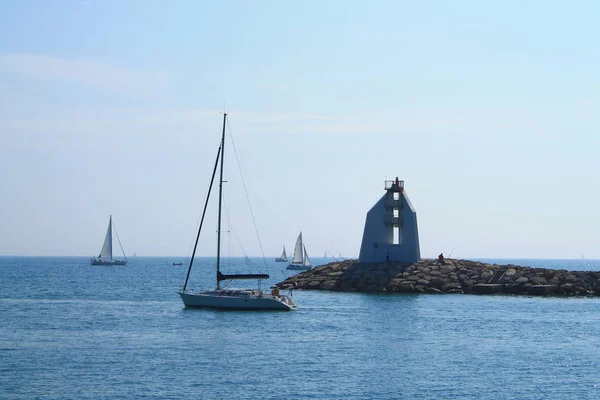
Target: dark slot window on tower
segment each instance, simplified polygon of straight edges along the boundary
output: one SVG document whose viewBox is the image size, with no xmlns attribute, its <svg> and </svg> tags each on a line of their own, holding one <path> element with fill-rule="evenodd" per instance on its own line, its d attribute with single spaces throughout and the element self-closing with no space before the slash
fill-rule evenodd
<svg viewBox="0 0 600 400">
<path fill-rule="evenodd" d="M 393 244 L 395 245 L 400 244 L 400 230 L 398 226 L 394 226 L 393 229 Z"/>
</svg>

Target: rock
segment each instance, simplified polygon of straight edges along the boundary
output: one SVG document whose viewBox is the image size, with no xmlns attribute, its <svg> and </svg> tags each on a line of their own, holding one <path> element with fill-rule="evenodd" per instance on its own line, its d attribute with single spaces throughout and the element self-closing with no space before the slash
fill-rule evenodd
<svg viewBox="0 0 600 400">
<path fill-rule="evenodd" d="M 448 265 L 444 265 L 438 270 L 443 273 L 447 273 L 456 271 L 456 267 L 453 265 L 452 265 L 446 264 Z"/>
<path fill-rule="evenodd" d="M 571 274 L 569 274 L 565 276 L 565 281 L 569 283 L 573 283 L 577 281 L 577 277 Z"/>
<path fill-rule="evenodd" d="M 446 282 L 442 279 L 438 277 L 435 277 L 430 280 L 430 286 L 437 289 L 441 289 L 445 283 Z"/>
<path fill-rule="evenodd" d="M 338 282 L 334 280 L 329 280 L 327 281 L 326 281 L 321 284 L 321 289 L 324 290 L 334 290 L 338 284 Z"/>
<path fill-rule="evenodd" d="M 457 290 L 462 292 L 462 288 L 460 284 L 458 283 L 450 282 L 452 283 L 447 283 L 442 285 L 441 290 L 447 292 L 449 292 L 453 290 Z"/>
<path fill-rule="evenodd" d="M 358 291 L 371 292 L 430 293 L 470 293 L 476 284 L 487 283 L 497 270 L 502 267 L 508 271 L 500 281 L 503 293 L 512 293 L 517 294 L 530 292 L 540 286 L 551 285 L 555 286 L 555 294 L 574 296 L 600 296 L 600 272 L 557 270 L 506 265 L 502 266 L 464 260 L 447 260 L 445 265 L 438 266 L 434 260 L 423 260 L 410 265 L 397 263 L 363 264 L 355 260 L 350 260 L 319 266 L 311 270 L 299 273 L 275 285 L 276 287 L 309 290 L 330 290 L 352 292 Z"/>
<path fill-rule="evenodd" d="M 408 292 L 412 293 L 414 291 L 414 287 L 412 283 L 405 281 L 406 282 L 402 282 L 397 288 L 398 291 L 404 292 Z"/>
<path fill-rule="evenodd" d="M 484 271 L 480 276 L 481 279 L 485 281 L 488 281 L 493 275 L 494 274 L 490 271 Z"/>
<path fill-rule="evenodd" d="M 543 277 L 539 276 L 534 276 L 529 279 L 533 285 L 545 285 L 547 284 L 547 280 Z"/>
</svg>

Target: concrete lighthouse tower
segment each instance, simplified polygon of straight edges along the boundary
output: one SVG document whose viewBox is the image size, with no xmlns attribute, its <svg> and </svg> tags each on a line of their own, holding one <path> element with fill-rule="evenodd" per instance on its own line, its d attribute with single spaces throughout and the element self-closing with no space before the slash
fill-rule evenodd
<svg viewBox="0 0 600 400">
<path fill-rule="evenodd" d="M 404 181 L 400 181 L 397 177 L 394 181 L 385 181 L 385 188 L 386 192 L 372 208 L 367 213 L 359 259 L 361 263 L 374 263 L 385 262 L 386 260 L 399 262 L 412 263 L 417 262 L 420 258 L 420 252 L 416 213 L 404 190 Z"/>
</svg>

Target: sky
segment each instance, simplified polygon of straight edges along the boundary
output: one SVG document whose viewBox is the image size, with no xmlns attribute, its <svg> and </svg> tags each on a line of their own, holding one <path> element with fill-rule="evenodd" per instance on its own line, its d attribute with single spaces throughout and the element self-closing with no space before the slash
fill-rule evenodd
<svg viewBox="0 0 600 400">
<path fill-rule="evenodd" d="M 400 177 L 417 212 L 422 257 L 433 257 L 442 252 L 457 258 L 600 258 L 600 214 L 598 210 L 600 158 L 600 91 L 599 2 L 590 1 L 422 1 L 172 1 L 0 1 L 0 255 L 98 255 L 110 216 L 128 256 L 190 256 L 219 144 L 224 110 L 228 113 L 224 226 L 227 255 L 278 256 L 284 244 L 290 253 L 300 230 L 310 257 L 321 257 L 324 252 L 349 258 L 358 257 L 367 210 L 384 194 L 384 181 Z M 216 255 L 216 202 L 212 200 L 197 254 Z"/>
</svg>

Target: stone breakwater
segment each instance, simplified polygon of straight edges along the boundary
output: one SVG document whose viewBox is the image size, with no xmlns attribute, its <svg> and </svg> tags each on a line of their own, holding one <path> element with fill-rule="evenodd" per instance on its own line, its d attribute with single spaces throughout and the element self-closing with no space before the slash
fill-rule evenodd
<svg viewBox="0 0 600 400">
<path fill-rule="evenodd" d="M 457 293 L 472 294 L 482 293 L 541 294 L 548 294 L 574 296 L 600 296 L 600 272 L 572 271 L 525 267 L 527 266 L 489 264 L 468 260 L 448 259 L 440 266 L 436 260 L 422 260 L 413 264 L 404 264 L 393 262 L 374 264 L 362 264 L 356 260 L 350 260 L 322 265 L 290 277 L 275 286 L 281 288 L 351 292 L 433 293 Z"/>
</svg>

